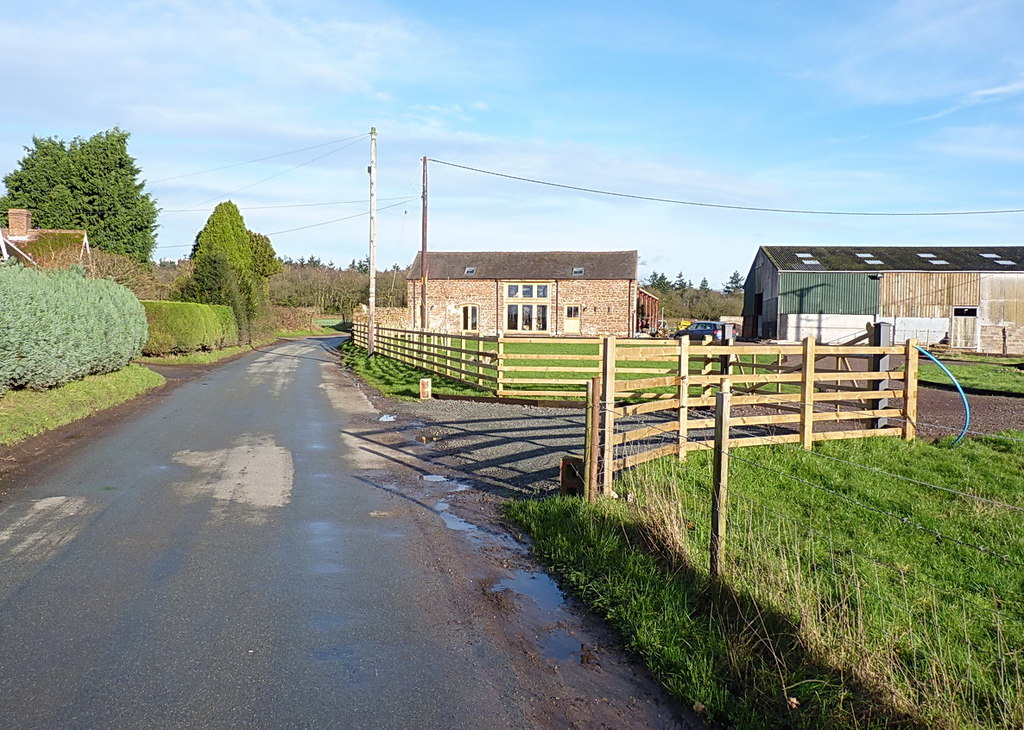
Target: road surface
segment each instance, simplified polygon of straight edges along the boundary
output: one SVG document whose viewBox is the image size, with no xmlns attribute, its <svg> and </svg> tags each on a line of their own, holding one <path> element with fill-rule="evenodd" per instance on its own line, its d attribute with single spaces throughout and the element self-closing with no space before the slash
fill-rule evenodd
<svg viewBox="0 0 1024 730">
<path fill-rule="evenodd" d="M 379 414 L 340 369 L 330 349 L 338 340 L 309 340 L 276 345 L 205 373 L 22 473 L 5 477 L 0 523 L 0 728 L 206 728 L 251 727 L 442 728 L 556 726 L 680 726 L 678 715 L 638 669 L 610 651 L 599 661 L 580 660 L 581 653 L 529 641 L 532 623 L 576 637 L 576 649 L 583 650 L 586 620 L 571 616 L 559 598 L 524 608 L 530 589 L 514 593 L 516 579 L 548 580 L 507 563 L 517 549 L 451 513 L 445 490 L 470 490 L 403 458 L 401 433 L 388 448 L 381 446 Z M 359 437 L 372 424 L 375 444 Z"/>
</svg>

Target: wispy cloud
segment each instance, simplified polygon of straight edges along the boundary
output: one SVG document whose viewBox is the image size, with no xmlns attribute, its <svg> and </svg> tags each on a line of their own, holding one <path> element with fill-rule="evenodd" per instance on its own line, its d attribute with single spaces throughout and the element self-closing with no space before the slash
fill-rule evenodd
<svg viewBox="0 0 1024 730">
<path fill-rule="evenodd" d="M 1024 76 L 1018 81 L 1000 86 L 974 91 L 960 98 L 951 106 L 933 114 L 922 117 L 914 121 L 927 121 L 937 119 L 978 105 L 1002 101 L 1006 98 L 1016 96 L 1024 92 Z"/>
</svg>

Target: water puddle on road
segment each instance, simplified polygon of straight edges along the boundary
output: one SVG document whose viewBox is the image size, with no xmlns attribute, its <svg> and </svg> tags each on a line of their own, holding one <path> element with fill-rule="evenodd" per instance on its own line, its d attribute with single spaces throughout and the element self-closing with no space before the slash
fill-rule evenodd
<svg viewBox="0 0 1024 730">
<path fill-rule="evenodd" d="M 448 478 L 444 476 L 440 475 L 427 474 L 425 475 L 420 475 L 420 479 L 424 481 L 433 482 L 447 482 Z"/>
<path fill-rule="evenodd" d="M 450 505 L 447 501 L 442 500 L 435 503 L 434 510 L 441 518 L 449 529 L 455 530 L 467 533 L 475 533 L 479 532 L 479 528 L 475 525 L 453 514 L 449 511 Z"/>
<path fill-rule="evenodd" d="M 492 588 L 492 592 L 507 590 L 529 597 L 539 606 L 544 609 L 553 610 L 562 607 L 565 601 L 564 595 L 553 579 L 542 573 L 523 570 L 516 570 L 514 575 L 499 582 Z"/>
<path fill-rule="evenodd" d="M 547 636 L 538 643 L 538 647 L 542 655 L 548 658 L 566 662 L 575 660 L 582 662 L 584 651 L 583 645 L 565 630 L 558 628 L 550 631 Z"/>
</svg>

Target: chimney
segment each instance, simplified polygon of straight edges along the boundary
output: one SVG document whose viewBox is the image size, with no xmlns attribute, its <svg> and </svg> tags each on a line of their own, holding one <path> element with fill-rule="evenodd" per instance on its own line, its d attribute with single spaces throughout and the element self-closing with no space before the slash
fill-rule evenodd
<svg viewBox="0 0 1024 730">
<path fill-rule="evenodd" d="M 25 209 L 9 209 L 8 214 L 8 235 L 12 238 L 24 238 L 28 237 L 31 226 L 31 214 L 29 210 Z"/>
</svg>

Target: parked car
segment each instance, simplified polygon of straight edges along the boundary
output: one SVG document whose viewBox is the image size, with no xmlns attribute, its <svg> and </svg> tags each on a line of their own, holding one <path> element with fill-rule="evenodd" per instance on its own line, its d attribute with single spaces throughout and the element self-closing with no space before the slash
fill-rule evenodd
<svg viewBox="0 0 1024 730">
<path fill-rule="evenodd" d="M 725 334 L 726 328 L 723 322 L 707 321 L 694 321 L 688 326 L 677 331 L 673 336 L 678 339 L 685 337 L 691 340 L 699 341 L 709 336 L 718 341 L 725 339 Z"/>
</svg>

